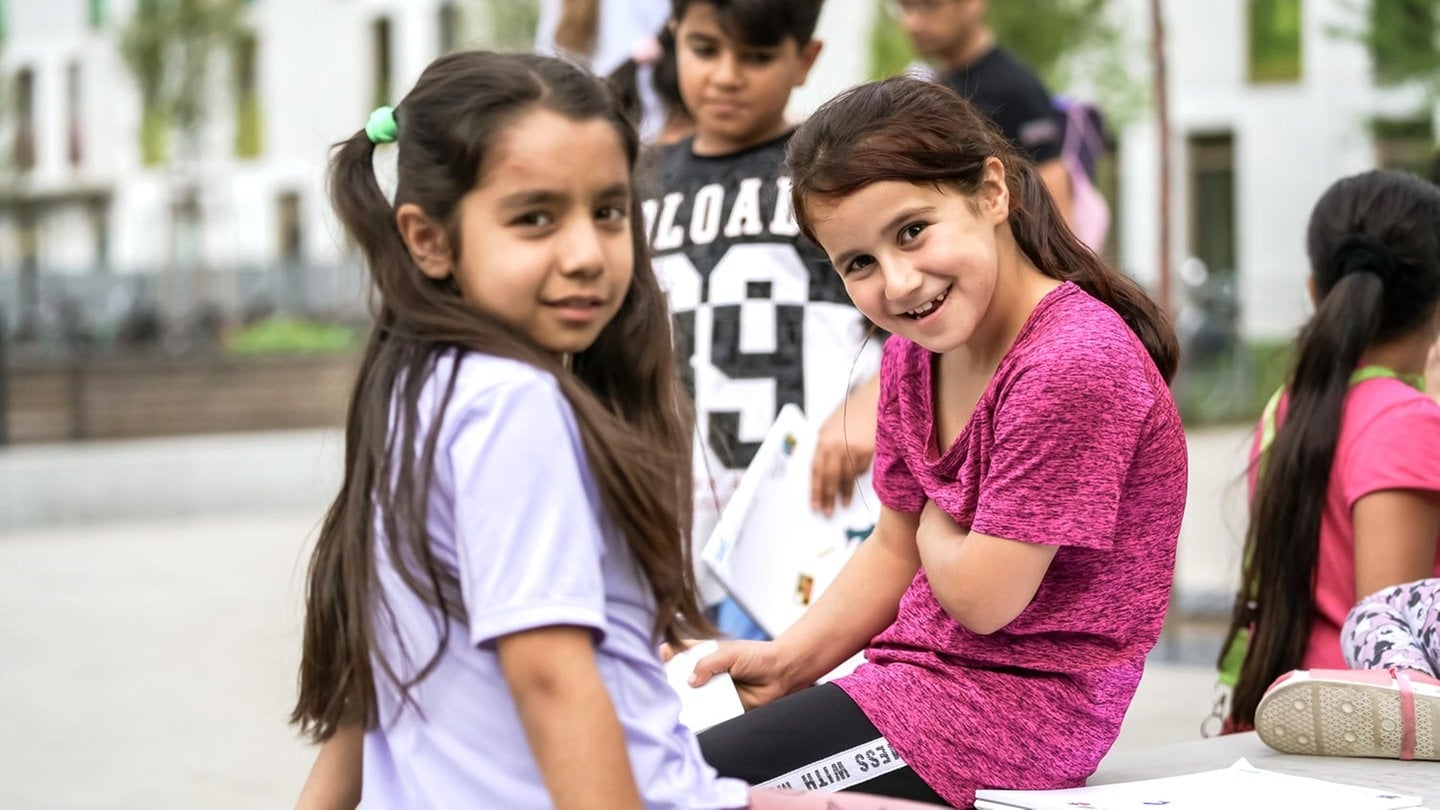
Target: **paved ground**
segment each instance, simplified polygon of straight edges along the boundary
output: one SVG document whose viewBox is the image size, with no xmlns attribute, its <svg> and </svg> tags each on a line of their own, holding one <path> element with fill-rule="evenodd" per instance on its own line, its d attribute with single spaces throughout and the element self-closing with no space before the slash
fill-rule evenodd
<svg viewBox="0 0 1440 810">
<path fill-rule="evenodd" d="M 0 806 L 9 810 L 120 808 L 274 808 L 292 802 L 312 753 L 284 724 L 293 694 L 304 564 L 309 543 L 338 474 L 342 447 L 335 431 L 0 449 L 0 685 Z M 1192 435 L 1192 496 L 1180 555 L 1179 606 L 1212 604 L 1230 583 L 1238 545 L 1226 535 L 1225 493 L 1235 494 L 1244 431 L 1222 430 Z M 1116 749 L 1124 750 L 1195 738 L 1209 704 L 1214 637 L 1204 626 L 1191 623 L 1172 630 L 1155 655 Z"/>
</svg>

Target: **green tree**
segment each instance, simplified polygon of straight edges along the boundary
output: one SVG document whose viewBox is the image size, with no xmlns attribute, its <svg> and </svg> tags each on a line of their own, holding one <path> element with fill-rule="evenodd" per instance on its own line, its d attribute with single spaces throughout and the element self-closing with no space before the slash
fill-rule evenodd
<svg viewBox="0 0 1440 810">
<path fill-rule="evenodd" d="M 1409 111 L 1393 110 L 1387 116 L 1369 121 L 1376 141 L 1390 146 L 1388 158 L 1382 155 L 1382 165 L 1425 173 L 1428 169 L 1431 155 L 1438 146 L 1433 123 L 1440 104 L 1440 0 L 1346 0 L 1346 6 L 1360 25 L 1335 27 L 1329 32 L 1335 37 L 1359 42 L 1371 55 L 1376 83 L 1383 86 L 1415 85 L 1424 89 L 1423 100 Z"/>
<path fill-rule="evenodd" d="M 1440 93 L 1440 0 L 1372 0 L 1367 16 L 1367 26 L 1360 36 L 1373 56 L 1376 79 L 1383 84 L 1421 82 L 1427 85 L 1432 94 Z"/>
<path fill-rule="evenodd" d="M 242 46 L 247 32 L 242 20 L 243 0 L 140 0 L 121 34 L 120 50 L 139 87 L 142 106 L 141 148 L 145 163 L 155 165 L 166 161 L 169 136 L 175 134 L 181 161 L 198 159 L 216 83 L 212 71 L 217 55 L 231 53 Z"/>
<path fill-rule="evenodd" d="M 1117 43 L 1119 35 L 1106 13 L 1111 0 L 1029 0 L 1029 2 L 994 2 L 989 4 L 988 20 L 998 40 L 1039 73 L 1048 84 L 1055 87 L 1066 87 L 1073 74 L 1073 59 L 1066 58 L 1080 52 L 1093 53 Z"/>
<path fill-rule="evenodd" d="M 537 0 L 455 0 L 453 20 L 459 29 L 451 38 L 458 48 L 481 47 L 504 51 L 527 51 L 532 49 L 539 17 L 539 4 Z"/>
<path fill-rule="evenodd" d="M 203 245 L 206 217 L 202 196 L 205 137 L 213 104 L 228 104 L 234 100 L 226 95 L 243 91 L 215 73 L 217 61 L 229 58 L 233 72 L 237 55 L 251 42 L 244 20 L 244 0 L 138 0 L 134 12 L 121 30 L 120 51 L 139 88 L 142 103 L 141 152 L 146 165 L 165 165 L 169 173 L 170 205 L 168 247 L 159 286 L 162 308 L 200 311 L 208 304 L 210 279 Z M 193 285 L 180 285 L 176 272 L 183 269 L 193 273 Z M 237 123 L 242 138 L 246 123 L 243 109 Z M 173 134 L 175 145 L 173 153 L 168 147 Z"/>
</svg>

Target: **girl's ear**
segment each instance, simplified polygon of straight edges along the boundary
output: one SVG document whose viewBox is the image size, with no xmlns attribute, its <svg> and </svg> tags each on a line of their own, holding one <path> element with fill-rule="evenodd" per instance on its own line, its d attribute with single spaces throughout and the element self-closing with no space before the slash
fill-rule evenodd
<svg viewBox="0 0 1440 810">
<path fill-rule="evenodd" d="M 822 49 L 824 43 L 817 39 L 811 39 L 808 43 L 798 48 L 797 57 L 797 74 L 794 81 L 794 86 L 798 87 L 804 84 Z"/>
<path fill-rule="evenodd" d="M 981 210 L 994 226 L 1000 226 L 1008 221 L 1010 211 L 1009 198 L 1009 188 L 1006 181 L 1006 172 L 1004 163 L 994 156 L 987 158 L 977 196 L 981 204 Z"/>
<path fill-rule="evenodd" d="M 419 206 L 413 203 L 405 203 L 396 210 L 396 225 L 413 259 L 424 275 L 435 280 L 442 280 L 449 277 L 454 269 L 454 261 L 446 230 L 432 221 Z"/>
</svg>

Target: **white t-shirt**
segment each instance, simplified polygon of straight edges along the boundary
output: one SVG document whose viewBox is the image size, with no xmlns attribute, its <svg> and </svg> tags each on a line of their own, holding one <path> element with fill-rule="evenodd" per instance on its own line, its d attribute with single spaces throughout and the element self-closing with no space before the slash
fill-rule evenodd
<svg viewBox="0 0 1440 810">
<path fill-rule="evenodd" d="M 443 619 L 405 585 L 381 542 L 377 543 L 378 578 L 389 609 L 376 609 L 375 651 L 379 724 L 365 735 L 363 804 L 374 808 L 543 808 L 551 805 L 498 660 L 494 642 L 507 634 L 559 624 L 593 629 L 598 667 L 623 729 L 630 761 L 646 808 L 735 808 L 747 805 L 747 788 L 741 781 L 719 778 L 703 759 L 693 735 L 679 723 L 680 701 L 666 680 L 652 635 L 654 599 L 627 547 L 606 516 L 584 452 L 573 412 L 553 377 L 522 363 L 471 353 L 460 360 L 442 359 L 423 390 L 419 413 L 430 415 L 453 374 L 459 376 L 440 428 L 429 500 L 428 531 L 436 560 L 459 578 L 464 620 Z M 407 704 L 378 664 L 383 658 L 404 680 L 425 666 L 441 643 L 441 629 L 450 633 L 436 669 L 410 690 Z M 421 442 L 430 421 L 422 416 Z"/>
</svg>

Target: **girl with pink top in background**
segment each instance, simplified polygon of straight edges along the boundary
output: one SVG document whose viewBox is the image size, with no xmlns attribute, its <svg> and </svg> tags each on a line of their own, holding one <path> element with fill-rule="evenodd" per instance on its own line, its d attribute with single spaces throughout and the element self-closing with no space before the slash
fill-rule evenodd
<svg viewBox="0 0 1440 810">
<path fill-rule="evenodd" d="M 913 79 L 893 79 L 850 90 L 825 105 L 801 126 L 790 146 L 795 208 L 803 229 L 825 249 L 859 310 L 890 333 L 882 364 L 874 484 L 882 506 L 876 530 L 797 625 L 772 642 L 731 641 L 697 663 L 694 682 L 728 670 L 750 711 L 699 736 L 704 757 L 722 774 L 766 784 L 852 789 L 967 807 L 982 788 L 1054 788 L 1081 785 L 1112 744 L 1160 630 L 1169 594 L 1186 488 L 1186 442 L 1166 383 L 1176 367 L 1176 342 L 1169 320 L 1135 283 L 1109 269 L 1066 228 L 1033 165 L 1018 156 L 991 122 L 946 87 Z M 851 675 L 808 689 L 815 680 L 863 648 L 867 661 Z"/>
<path fill-rule="evenodd" d="M 1267 408 L 1253 449 L 1253 495 L 1242 582 L 1226 649 L 1239 668 L 1228 719 L 1235 728 L 1253 724 L 1267 744 L 1291 752 L 1440 759 L 1440 683 L 1419 652 L 1436 584 L 1416 581 L 1440 575 L 1440 406 L 1424 392 L 1427 358 L 1440 333 L 1440 189 L 1411 174 L 1371 171 L 1337 181 L 1317 202 L 1308 227 L 1309 284 L 1316 311 L 1297 338 L 1293 375 Z M 1408 654 L 1394 643 L 1401 630 L 1421 640 Z M 1371 672 L 1342 672 L 1348 661 Z"/>
</svg>

